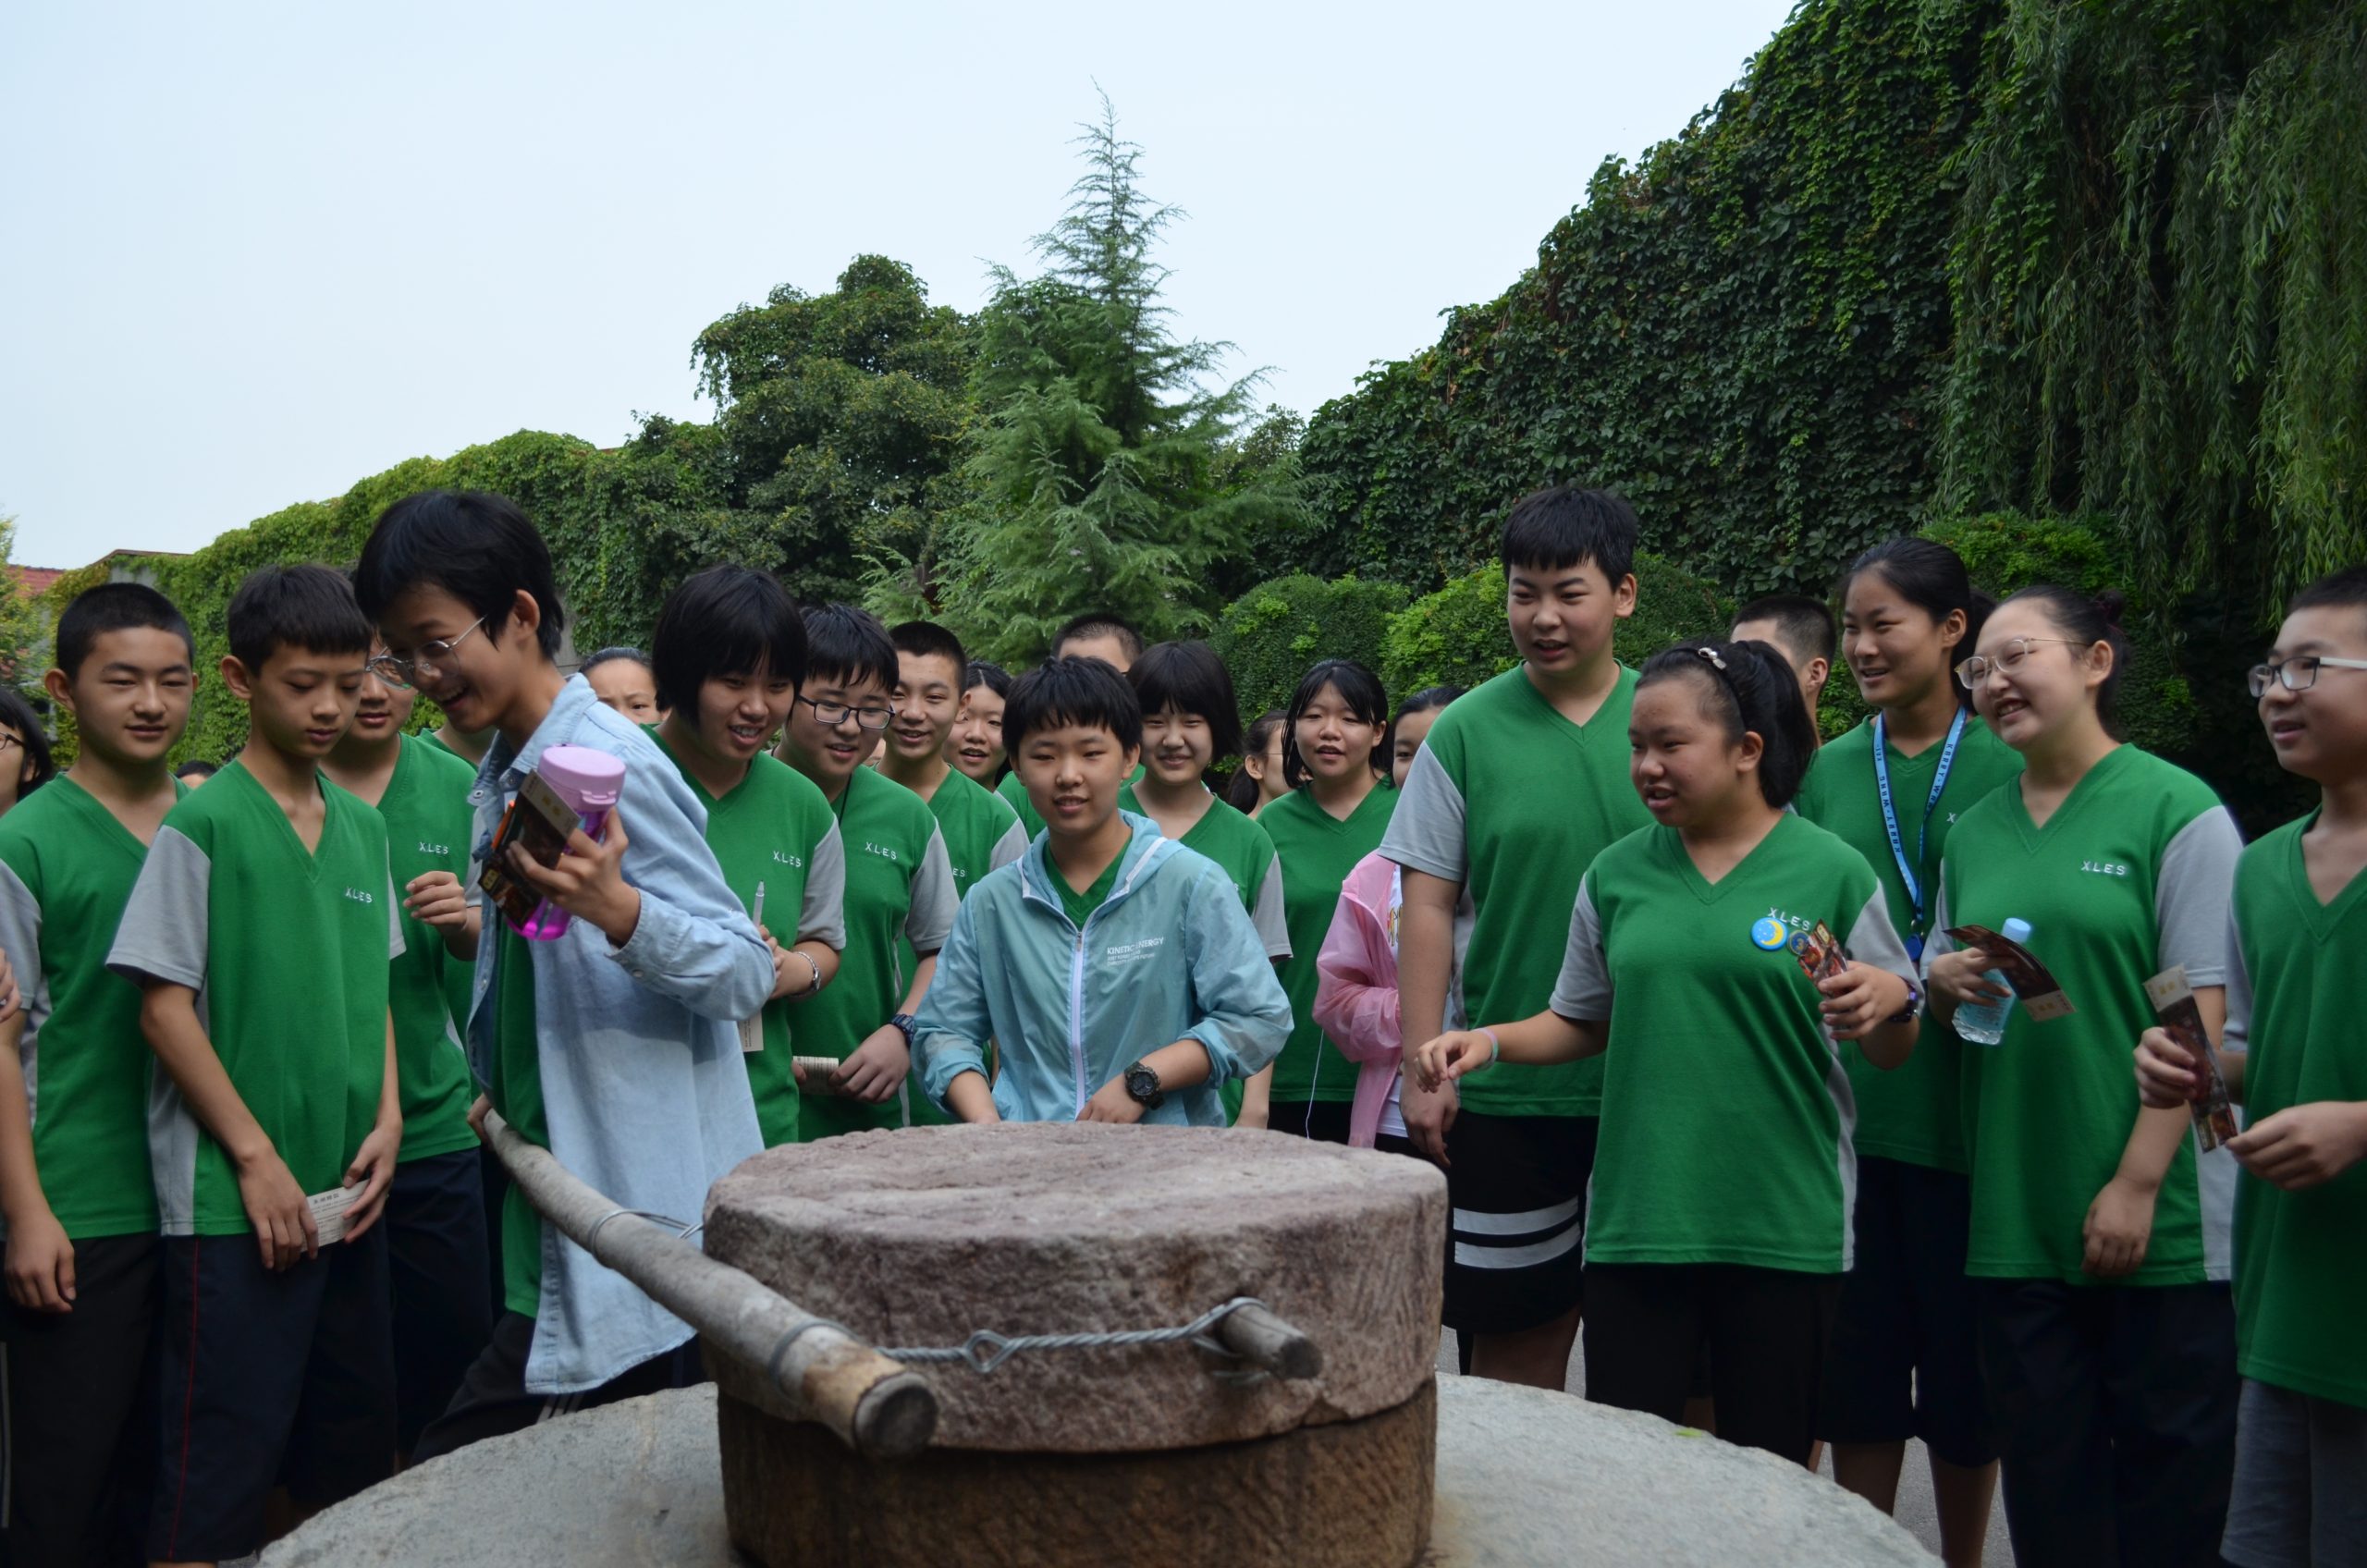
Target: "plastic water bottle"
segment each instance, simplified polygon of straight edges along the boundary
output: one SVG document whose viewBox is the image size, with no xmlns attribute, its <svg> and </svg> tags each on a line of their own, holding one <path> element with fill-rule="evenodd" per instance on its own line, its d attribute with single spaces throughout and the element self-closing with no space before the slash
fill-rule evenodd
<svg viewBox="0 0 2367 1568">
<path fill-rule="evenodd" d="M 2009 992 L 2000 1000 L 1965 1003 L 1956 1009 L 1953 1026 L 1962 1040 L 1991 1047 L 2000 1043 L 2015 998 L 2002 973 L 1993 968 L 1983 977 Z M 2006 940 L 2026 945 L 2032 930 L 2028 922 L 2014 916 L 2004 923 L 2000 933 Z"/>
<path fill-rule="evenodd" d="M 549 747 L 541 756 L 535 771 L 555 795 L 581 817 L 583 833 L 597 841 L 609 811 L 619 800 L 625 774 L 624 763 L 606 753 L 583 746 L 563 745 Z M 572 921 L 569 912 L 547 899 L 540 901 L 519 933 L 529 940 L 546 941 L 558 939 Z"/>
</svg>

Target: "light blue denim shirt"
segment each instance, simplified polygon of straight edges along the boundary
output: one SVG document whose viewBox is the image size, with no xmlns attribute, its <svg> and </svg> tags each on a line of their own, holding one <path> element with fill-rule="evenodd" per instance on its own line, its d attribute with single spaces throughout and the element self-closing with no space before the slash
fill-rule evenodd
<svg viewBox="0 0 2367 1568">
<path fill-rule="evenodd" d="M 509 803 L 547 747 L 570 743 L 611 753 L 627 766 L 618 814 L 627 839 L 623 875 L 643 894 L 637 926 L 620 949 L 590 923 L 576 920 L 558 940 L 525 944 L 533 964 L 538 1068 L 552 1153 L 569 1170 L 624 1207 L 696 1221 L 711 1183 L 764 1145 L 738 1038 L 737 1021 L 757 1013 L 774 985 L 770 954 L 726 882 L 705 839 L 705 814 L 675 767 L 641 729 L 602 704 L 581 676 L 570 678 L 524 748 L 496 739 L 472 790 L 479 864 Z M 539 1309 L 524 1381 L 530 1392 L 556 1395 L 590 1390 L 688 1341 L 693 1330 L 545 1222 Z M 483 1083 L 495 1061 L 497 1008 L 490 1007 L 499 944 L 489 937 L 479 946 L 468 1032 L 472 1064 Z"/>
</svg>

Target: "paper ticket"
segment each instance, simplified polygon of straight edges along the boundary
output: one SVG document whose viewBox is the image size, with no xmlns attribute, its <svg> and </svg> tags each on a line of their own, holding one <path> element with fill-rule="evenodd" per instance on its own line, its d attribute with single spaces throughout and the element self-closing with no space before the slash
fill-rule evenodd
<svg viewBox="0 0 2367 1568">
<path fill-rule="evenodd" d="M 2022 1003 L 2027 1015 L 2035 1022 L 2048 1022 L 2076 1011 L 2058 982 L 2030 949 L 1984 926 L 1964 925 L 1948 928 L 1946 935 L 1963 948 L 1980 948 L 1995 959 L 1995 967 Z"/>
<path fill-rule="evenodd" d="M 309 1195 L 306 1200 L 313 1219 L 318 1243 L 325 1246 L 342 1241 L 347 1231 L 347 1214 L 360 1188 L 340 1186 L 319 1194 Z"/>
<path fill-rule="evenodd" d="M 2161 1027 L 2190 1055 L 2199 1076 L 2198 1086 L 2189 1096 L 2189 1109 L 2199 1149 L 2206 1153 L 2235 1138 L 2238 1132 L 2229 1094 L 2183 966 L 2174 966 L 2144 983 Z"/>
</svg>

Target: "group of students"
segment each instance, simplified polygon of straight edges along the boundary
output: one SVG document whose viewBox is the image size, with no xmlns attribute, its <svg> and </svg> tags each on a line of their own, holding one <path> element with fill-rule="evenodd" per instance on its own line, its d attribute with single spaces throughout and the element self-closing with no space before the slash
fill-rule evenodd
<svg viewBox="0 0 2367 1568">
<path fill-rule="evenodd" d="M 552 561 L 530 521 L 498 496 L 431 492 L 388 508 L 350 575 L 307 565 L 258 571 L 230 604 L 225 681 L 251 717 L 245 748 L 200 790 L 169 771 L 194 688 L 188 626 L 153 589 L 96 587 L 60 618 L 47 689 L 78 736 L 72 768 L 18 779 L 0 847 L 0 1215 L 6 1219 L 3 1551 L 9 1562 L 219 1562 L 393 1470 L 506 1430 L 698 1378 L 691 1330 L 541 1220 L 478 1146 L 486 1110 L 630 1209 L 694 1219 L 714 1180 L 767 1145 L 936 1121 L 1076 1120 L 1260 1128 L 1434 1159 L 1449 1181 L 1445 1313 L 1472 1373 L 1561 1388 L 1583 1314 L 1588 1393 L 1804 1461 L 1829 1441 L 1841 1483 L 1889 1507 L 1909 1436 L 1930 1446 L 1948 1560 L 1978 1561 L 1999 1458 L 2021 1562 L 2217 1562 L 2257 1563 L 2350 1561 L 2366 1547 L 2367 1060 L 2342 1025 L 2344 961 L 2367 956 L 2354 889 L 2367 850 L 2366 579 L 2346 572 L 2301 595 L 2252 687 L 2281 764 L 2324 787 L 2323 810 L 2247 849 L 2206 785 L 2112 737 L 2122 644 L 2106 606 L 2042 587 L 1991 606 L 1944 546 L 1895 539 L 1850 565 L 1840 631 L 1814 601 L 1761 601 L 1734 629 L 1622 668 L 1612 634 L 1634 606 L 1635 515 L 1610 493 L 1563 486 L 1518 502 L 1502 540 L 1515 669 L 1388 702 L 1370 670 L 1325 659 L 1245 735 L 1231 675 L 1204 643 L 1144 643 L 1117 619 L 1081 617 L 1026 675 L 973 662 L 945 628 L 793 603 L 767 573 L 719 565 L 675 589 L 644 653 L 607 649 L 567 676 Z M 601 750 L 624 766 L 618 805 L 547 866 L 513 851 L 503 869 L 571 918 L 552 941 L 489 914 L 472 885 L 521 788 L 559 745 Z M 2193 1063 L 2152 1025 L 2145 978 L 2177 963 L 2224 1040 L 2250 1130 L 2205 1156 L 2188 1132 Z M 2062 1017 L 2013 1010 L 1993 1047 L 1959 1040 L 1955 1010 L 1995 1001 L 1999 958 L 1946 935 L 2013 918 L 2075 1006 Z M 1820 750 L 1812 711 L 1838 652 L 1875 716 Z M 1846 954 L 1821 981 L 1796 956 L 1822 928 Z M 448 728 L 404 733 L 423 692 Z M 32 716 L 0 713 L 30 756 Z M 1241 754 L 1229 799 L 1205 780 Z"/>
</svg>

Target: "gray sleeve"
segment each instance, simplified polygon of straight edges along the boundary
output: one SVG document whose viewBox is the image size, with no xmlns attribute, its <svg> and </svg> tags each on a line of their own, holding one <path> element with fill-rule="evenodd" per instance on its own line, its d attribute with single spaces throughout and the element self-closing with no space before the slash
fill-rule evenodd
<svg viewBox="0 0 2367 1568">
<path fill-rule="evenodd" d="M 25 1010 L 25 1026 L 19 1041 L 19 1055 L 26 1062 L 32 1060 L 36 1036 L 51 1008 L 41 956 L 42 910 L 38 900 L 11 866 L 0 861 L 0 953 L 5 955 L 14 974 Z M 29 1073 L 27 1080 L 29 1092 L 37 1092 Z"/>
<path fill-rule="evenodd" d="M 2242 850 L 2241 835 L 2228 811 L 2216 805 L 2189 823 L 2171 841 L 2161 859 L 2154 893 L 2158 937 L 2157 963 L 2163 969 L 2183 964 L 2190 986 L 2198 988 L 2225 985 L 2228 916 L 2233 896 L 2235 870 Z"/>
<path fill-rule="evenodd" d="M 834 950 L 843 952 L 846 945 L 844 913 L 845 864 L 843 843 L 837 822 L 833 819 L 822 839 L 809 850 L 807 876 L 795 941 L 818 940 Z"/>
<path fill-rule="evenodd" d="M 1380 848 L 1383 856 L 1404 868 L 1432 876 L 1460 885 L 1466 881 L 1467 868 L 1464 796 L 1431 749 L 1426 746 L 1417 753 Z"/>
<path fill-rule="evenodd" d="M 389 851 L 386 882 L 390 962 L 404 955 L 408 949 L 402 926 L 403 909 L 399 889 L 393 876 Z"/>
<path fill-rule="evenodd" d="M 1878 881 L 1867 900 L 1848 925 L 1842 943 L 1851 960 L 1890 972 L 1920 989 L 1918 969 L 1889 916 L 1883 892 Z"/>
<path fill-rule="evenodd" d="M 989 858 L 989 871 L 996 870 L 1019 859 L 1024 855 L 1031 841 L 1024 827 L 1014 815 L 1008 827 L 993 846 Z"/>
<path fill-rule="evenodd" d="M 925 957 L 941 950 L 949 936 L 961 901 L 941 833 L 933 826 L 928 843 L 913 883 L 905 933 L 916 954 Z"/>
<path fill-rule="evenodd" d="M 1250 907 L 1252 921 L 1269 958 L 1279 962 L 1293 957 L 1293 949 L 1288 931 L 1281 859 L 1278 851 L 1269 862 Z"/>
<path fill-rule="evenodd" d="M 2242 954 L 2242 937 L 2238 916 L 2231 901 L 2226 933 L 2226 1019 L 2220 1046 L 2224 1051 L 2247 1052 L 2249 1048 L 2250 1016 L 2253 1002 L 2248 969 Z"/>
<path fill-rule="evenodd" d="M 138 983 L 157 981 L 203 988 L 208 958 L 210 860 L 193 841 L 168 825 L 160 828 L 127 903 L 107 962 L 108 969 Z"/>
<path fill-rule="evenodd" d="M 1592 900 L 1590 874 L 1582 882 L 1573 912 L 1564 962 L 1548 1008 L 1560 1018 L 1580 1022 L 1606 1022 L 1611 1016 L 1613 990 L 1603 950 L 1600 914 Z"/>
</svg>

